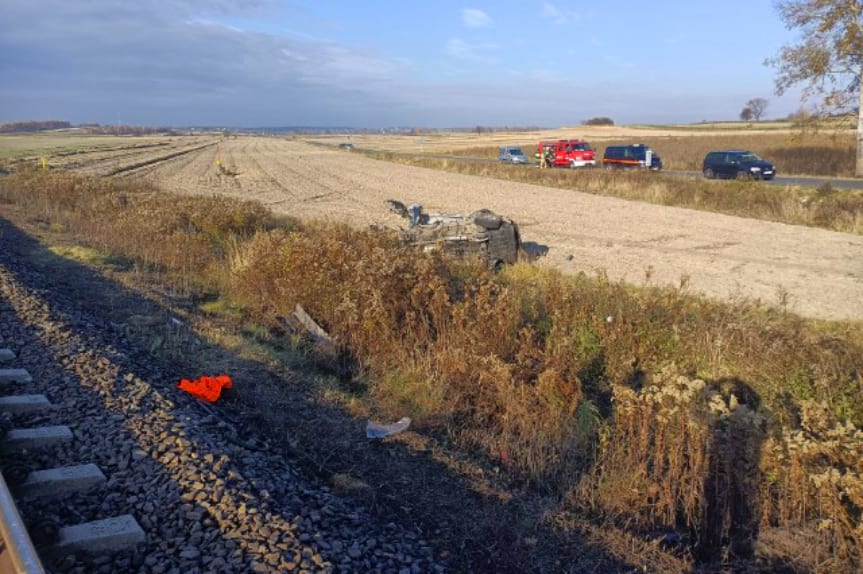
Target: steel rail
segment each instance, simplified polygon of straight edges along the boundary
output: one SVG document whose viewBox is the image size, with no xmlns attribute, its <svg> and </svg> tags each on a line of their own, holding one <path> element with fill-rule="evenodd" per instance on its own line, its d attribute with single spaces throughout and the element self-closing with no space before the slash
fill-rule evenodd
<svg viewBox="0 0 863 574">
<path fill-rule="evenodd" d="M 0 572 L 11 572 L 17 574 L 44 574 L 45 571 L 38 556 L 14 501 L 4 479 L 0 473 Z"/>
</svg>

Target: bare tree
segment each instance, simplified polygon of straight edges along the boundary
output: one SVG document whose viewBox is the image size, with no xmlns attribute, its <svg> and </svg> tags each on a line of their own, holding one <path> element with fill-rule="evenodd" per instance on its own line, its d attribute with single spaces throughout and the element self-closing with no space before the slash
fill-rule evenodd
<svg viewBox="0 0 863 574">
<path fill-rule="evenodd" d="M 857 150 L 856 175 L 863 178 L 863 91 L 860 84 L 863 79 L 863 3 L 859 0 L 782 0 L 776 3 L 779 14 L 788 29 L 797 29 L 802 33 L 799 43 L 783 47 L 776 57 L 768 59 L 766 63 L 777 69 L 776 92 L 780 95 L 793 85 L 804 83 L 804 98 L 819 98 L 823 110 L 834 112 L 850 112 L 857 102 Z"/>
<path fill-rule="evenodd" d="M 753 116 L 753 109 L 748 105 L 744 106 L 740 113 L 740 119 L 747 122 L 752 120 Z"/>
<path fill-rule="evenodd" d="M 746 107 L 750 109 L 752 118 L 756 121 L 760 121 L 761 118 L 766 110 L 768 103 L 767 99 L 759 97 L 751 99 L 747 102 Z"/>
</svg>

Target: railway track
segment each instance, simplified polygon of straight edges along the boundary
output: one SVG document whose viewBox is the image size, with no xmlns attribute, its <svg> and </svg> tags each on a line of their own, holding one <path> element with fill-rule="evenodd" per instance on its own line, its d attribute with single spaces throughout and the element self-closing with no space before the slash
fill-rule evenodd
<svg viewBox="0 0 863 574">
<path fill-rule="evenodd" d="M 0 536 L 3 542 L 0 552 L 0 571 L 26 574 L 44 572 L 45 569 L 15 502 L 15 497 L 57 500 L 77 492 L 88 491 L 105 483 L 106 477 L 96 464 L 88 463 L 29 471 L 23 459 L 30 451 L 47 448 L 73 439 L 72 431 L 64 424 L 5 428 L 0 443 L 3 475 L 0 479 Z M 33 525 L 41 529 L 42 540 L 47 542 L 43 551 L 54 559 L 74 552 L 107 553 L 127 549 L 144 542 L 145 534 L 132 515 L 126 514 L 109 518 L 56 528 L 52 522 Z M 25 422 L 30 415 L 52 409 L 52 403 L 42 394 L 22 394 L 18 392 L 0 397 L 0 412 L 6 421 Z M 16 353 L 10 348 L 0 348 L 0 388 L 28 387 L 33 381 L 27 369 L 7 367 L 16 363 Z"/>
<path fill-rule="evenodd" d="M 175 366 L 154 358 L 132 331 L 135 317 L 146 316 L 164 330 L 176 328 L 170 310 L 100 277 L 86 267 L 51 255 L 19 229 L 0 217 L 0 358 L 0 405 L 5 405 L 4 441 L 0 447 L 0 469 L 9 484 L 9 496 L 0 496 L 5 518 L 0 572 L 50 572 L 74 574 L 248 572 L 322 571 L 327 572 L 443 572 L 430 547 L 414 529 L 375 518 L 352 499 L 340 497 L 318 479 L 304 475 L 282 449 L 272 447 L 253 420 L 223 405 L 212 407 L 178 390 Z M 234 385 L 251 384 L 240 379 Z"/>
</svg>

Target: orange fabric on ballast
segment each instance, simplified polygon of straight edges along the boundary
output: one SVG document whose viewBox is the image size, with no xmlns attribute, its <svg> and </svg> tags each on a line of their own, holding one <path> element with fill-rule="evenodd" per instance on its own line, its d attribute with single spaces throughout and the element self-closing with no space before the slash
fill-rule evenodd
<svg viewBox="0 0 863 574">
<path fill-rule="evenodd" d="M 217 401 L 221 394 L 222 389 L 227 388 L 232 388 L 232 381 L 229 375 L 220 375 L 215 377 L 203 376 L 195 380 L 182 379 L 178 385 L 178 388 L 187 392 L 195 397 L 212 403 Z"/>
</svg>

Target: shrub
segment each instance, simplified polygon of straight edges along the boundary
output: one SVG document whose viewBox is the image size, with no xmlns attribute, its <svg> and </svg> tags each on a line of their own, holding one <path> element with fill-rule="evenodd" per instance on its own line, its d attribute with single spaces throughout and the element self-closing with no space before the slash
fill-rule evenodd
<svg viewBox="0 0 863 574">
<path fill-rule="evenodd" d="M 762 527 L 815 529 L 814 544 L 806 550 L 810 560 L 826 570 L 849 571 L 863 559 L 863 478 L 863 432 L 850 422 L 841 423 L 824 403 L 804 400 L 799 403 L 802 419 L 800 428 L 771 426 L 772 413 L 765 409 L 754 389 L 736 378 L 709 382 L 678 375 L 672 369 L 653 376 L 640 391 L 622 385 L 614 388 L 614 413 L 602 436 L 595 467 L 572 492 L 571 504 L 622 524 L 634 525 L 638 531 L 677 531 L 687 538 L 700 561 L 750 559 L 754 553 L 754 544 Z"/>
<path fill-rule="evenodd" d="M 584 125 L 593 126 L 610 126 L 614 125 L 614 121 L 608 117 L 594 117 L 583 122 Z"/>
<path fill-rule="evenodd" d="M 843 565 L 854 564 L 860 565 L 863 558 L 863 432 L 852 423 L 840 421 L 825 403 L 816 401 L 802 401 L 800 405 L 801 423 L 797 428 L 784 428 L 779 436 L 772 437 L 765 444 L 762 460 L 762 467 L 765 479 L 761 484 L 762 496 L 767 503 L 762 506 L 763 523 L 779 527 L 814 526 L 819 544 L 814 550 L 825 569 L 844 570 Z"/>
<path fill-rule="evenodd" d="M 90 244 L 110 253 L 133 258 L 140 265 L 156 270 L 169 270 L 176 286 L 187 292 L 194 286 L 204 286 L 220 280 L 213 267 L 226 257 L 229 246 L 259 230 L 279 224 L 261 204 L 219 197 L 197 198 L 163 194 L 147 183 L 118 179 L 103 179 L 59 173 L 25 170 L 0 181 L 0 197 L 7 201 L 26 204 L 29 211 L 41 219 L 60 224 L 85 236 Z"/>
<path fill-rule="evenodd" d="M 863 335 L 855 325 L 815 324 L 745 303 L 723 304 L 693 297 L 680 288 L 633 287 L 598 277 L 566 277 L 555 271 L 521 263 L 493 275 L 480 260 L 459 260 L 440 252 L 424 253 L 402 246 L 394 234 L 311 222 L 284 225 L 258 204 L 218 198 L 190 198 L 158 193 L 150 187 L 110 180 L 27 173 L 0 179 L 0 197 L 48 223 L 59 222 L 105 250 L 162 270 L 167 278 L 188 291 L 219 290 L 259 325 L 276 325 L 300 303 L 338 342 L 351 385 L 361 382 L 376 407 L 392 415 L 415 417 L 417 428 L 436 426 L 467 447 L 476 447 L 537 488 L 559 495 L 571 493 L 571 504 L 644 533 L 656 528 L 681 530 L 706 560 L 714 560 L 713 549 L 725 547 L 732 556 L 747 557 L 760 528 L 800 528 L 818 539 L 817 554 L 837 568 L 859 564 L 863 535 L 860 525 L 863 404 L 860 369 Z M 586 173 L 583 180 L 606 186 L 603 174 Z M 622 181 L 640 182 L 651 174 L 632 174 Z M 818 200 L 827 204 L 846 194 L 829 194 Z"/>
</svg>

